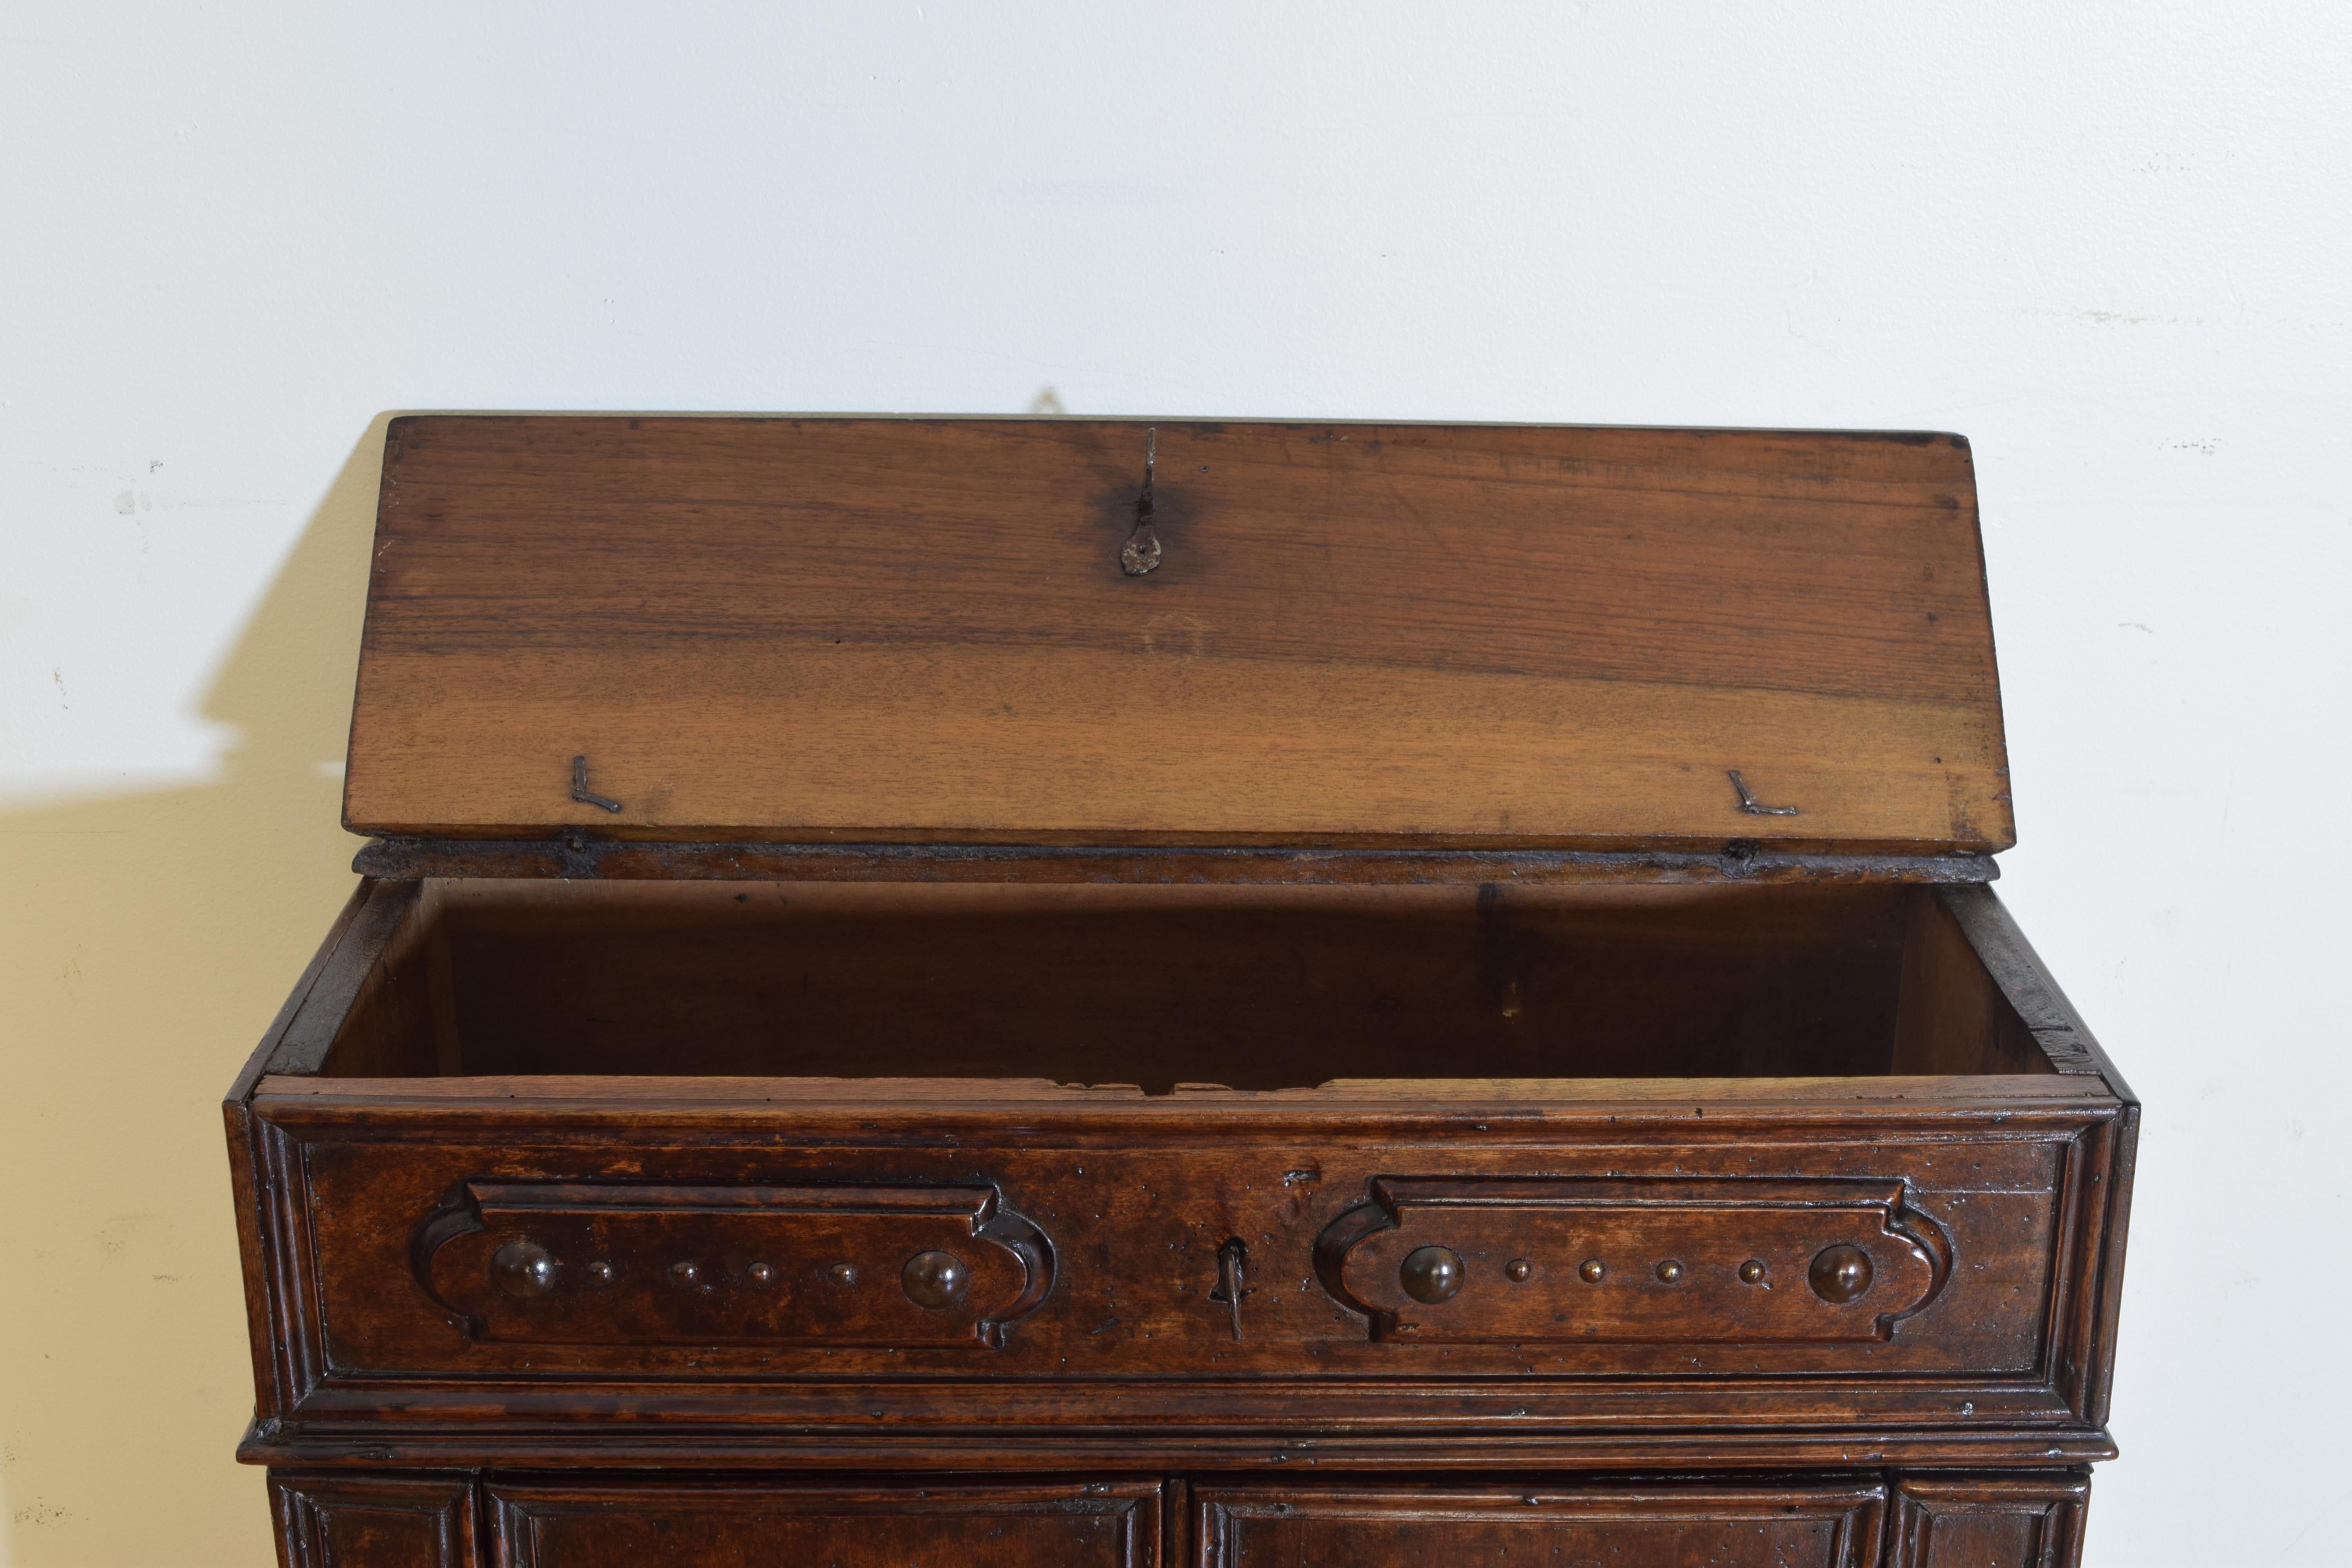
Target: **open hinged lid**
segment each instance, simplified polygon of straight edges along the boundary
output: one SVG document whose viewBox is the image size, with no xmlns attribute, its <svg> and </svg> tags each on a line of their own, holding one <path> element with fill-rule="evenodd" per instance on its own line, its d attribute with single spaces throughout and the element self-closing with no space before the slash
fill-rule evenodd
<svg viewBox="0 0 2352 1568">
<path fill-rule="evenodd" d="M 1164 420 L 421 416 L 391 425 L 350 752 L 344 820 L 354 831 L 398 837 L 890 843 L 1706 851 L 1749 840 L 1769 850 L 1912 855 L 1995 852 L 2013 841 L 1998 690 L 1969 447 L 1956 436 Z"/>
</svg>

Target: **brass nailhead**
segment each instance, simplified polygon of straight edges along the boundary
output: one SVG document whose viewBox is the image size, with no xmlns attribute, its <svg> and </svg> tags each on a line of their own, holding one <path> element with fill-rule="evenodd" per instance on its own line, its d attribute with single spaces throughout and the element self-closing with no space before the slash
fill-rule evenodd
<svg viewBox="0 0 2352 1568">
<path fill-rule="evenodd" d="M 1874 1269 L 1868 1256 L 1856 1247 L 1841 1243 L 1824 1249 L 1813 1258 L 1808 1273 L 1809 1283 L 1819 1297 L 1834 1304 L 1846 1304 L 1859 1299 L 1871 1286 Z"/>
<path fill-rule="evenodd" d="M 499 1247 L 489 1261 L 493 1281 L 502 1293 L 517 1299 L 530 1299 L 545 1295 L 557 1287 L 562 1267 L 542 1246 L 519 1238 Z"/>
<path fill-rule="evenodd" d="M 1449 1248 L 1438 1246 L 1423 1246 L 1408 1255 L 1400 1268 L 1400 1280 L 1404 1291 L 1414 1300 L 1429 1305 L 1443 1302 L 1456 1294 L 1464 1282 L 1465 1268 L 1460 1256 Z"/>
<path fill-rule="evenodd" d="M 1670 1259 L 1660 1262 L 1655 1268 L 1655 1276 L 1662 1282 L 1671 1285 L 1678 1282 L 1684 1275 L 1684 1266 L 1678 1261 Z"/>
<path fill-rule="evenodd" d="M 1589 1258 L 1580 1265 L 1579 1275 L 1588 1284 L 1596 1284 L 1601 1281 L 1607 1272 L 1603 1264 L 1599 1258 Z"/>
<path fill-rule="evenodd" d="M 927 1310 L 940 1310 L 950 1306 L 962 1292 L 968 1279 L 962 1260 L 945 1251 L 927 1251 L 909 1258 L 902 1270 L 901 1286 L 908 1299 Z"/>
<path fill-rule="evenodd" d="M 1529 1279 L 1533 1272 L 1533 1266 L 1528 1259 L 1523 1258 L 1513 1259 L 1506 1265 L 1504 1272 L 1508 1279 L 1515 1283 L 1523 1282 Z"/>
<path fill-rule="evenodd" d="M 1752 1285 L 1759 1283 L 1765 1279 L 1767 1271 L 1765 1264 L 1759 1259 L 1748 1259 L 1739 1267 L 1738 1277 L 1742 1282 Z"/>
</svg>

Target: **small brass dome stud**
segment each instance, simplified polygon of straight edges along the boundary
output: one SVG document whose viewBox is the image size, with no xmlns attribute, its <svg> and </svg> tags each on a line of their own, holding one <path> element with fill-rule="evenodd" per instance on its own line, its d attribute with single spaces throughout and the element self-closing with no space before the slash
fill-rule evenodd
<svg viewBox="0 0 2352 1568">
<path fill-rule="evenodd" d="M 945 1251 L 927 1251 L 909 1258 L 902 1269 L 901 1285 L 908 1299 L 926 1310 L 941 1310 L 952 1305 L 964 1290 L 968 1277 L 962 1260 Z"/>
<path fill-rule="evenodd" d="M 1407 1255 L 1400 1269 L 1400 1281 L 1408 1297 L 1426 1304 L 1441 1303 L 1456 1294 L 1464 1282 L 1465 1268 L 1460 1256 L 1449 1248 L 1438 1246 L 1424 1246 Z"/>
<path fill-rule="evenodd" d="M 1809 1283 L 1819 1297 L 1834 1304 L 1847 1304 L 1860 1298 L 1870 1287 L 1874 1270 L 1868 1256 L 1854 1246 L 1841 1244 L 1825 1248 L 1813 1258 L 1808 1273 Z"/>
<path fill-rule="evenodd" d="M 519 1300 L 542 1297 L 557 1288 L 562 1267 L 543 1247 L 530 1241 L 519 1239 L 500 1247 L 493 1255 L 489 1264 L 493 1281 L 502 1293 Z"/>
</svg>

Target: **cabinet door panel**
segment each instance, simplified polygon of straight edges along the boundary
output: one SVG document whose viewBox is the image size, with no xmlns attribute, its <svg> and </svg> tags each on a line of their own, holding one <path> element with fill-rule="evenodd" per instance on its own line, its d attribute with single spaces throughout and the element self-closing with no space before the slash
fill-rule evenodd
<svg viewBox="0 0 2352 1568">
<path fill-rule="evenodd" d="M 271 1472 L 271 1504 L 278 1526 L 282 1568 L 478 1568 L 477 1521 L 472 1483 L 458 1478 L 377 1478 Z"/>
<path fill-rule="evenodd" d="M 810 1486 L 745 1483 L 672 1484 L 596 1481 L 567 1484 L 493 1484 L 489 1489 L 499 1568 L 716 1568 L 754 1563 L 811 1563 L 832 1568 L 1158 1568 L 1160 1531 L 1159 1485 L 1150 1482 L 992 1486 Z"/>
<path fill-rule="evenodd" d="M 1426 1488 L 1236 1486 L 1196 1488 L 1192 1518 L 1195 1568 L 1498 1568 L 1596 1563 L 1621 1568 L 1872 1568 L 1878 1561 L 1884 1489 L 1873 1481 L 1778 1486 L 1639 1486 Z"/>
<path fill-rule="evenodd" d="M 2086 1471 L 2035 1475 L 1915 1475 L 1901 1479 L 1895 1501 L 1895 1568 L 2076 1568 L 2083 1546 L 2089 1487 Z"/>
</svg>

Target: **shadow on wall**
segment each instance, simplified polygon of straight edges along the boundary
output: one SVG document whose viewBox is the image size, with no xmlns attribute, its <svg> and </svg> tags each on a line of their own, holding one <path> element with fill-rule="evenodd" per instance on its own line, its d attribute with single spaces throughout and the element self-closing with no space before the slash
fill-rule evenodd
<svg viewBox="0 0 2352 1568">
<path fill-rule="evenodd" d="M 353 840 L 339 827 L 340 788 L 386 414 L 363 434 L 205 699 L 204 714 L 239 728 L 220 783 L 0 813 L 0 1496 L 6 1507 L 0 1568 L 202 1568 L 273 1562 L 260 1471 L 236 1465 L 231 1453 L 251 1414 L 253 1389 L 219 1100 L 351 889 Z"/>
</svg>

